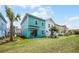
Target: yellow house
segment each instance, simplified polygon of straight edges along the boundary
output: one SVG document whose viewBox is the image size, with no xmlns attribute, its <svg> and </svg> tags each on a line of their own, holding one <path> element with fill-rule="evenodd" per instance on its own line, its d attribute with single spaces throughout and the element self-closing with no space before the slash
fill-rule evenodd
<svg viewBox="0 0 79 59">
<path fill-rule="evenodd" d="M 61 35 L 65 35 L 63 34 L 65 33 L 69 30 L 68 29 L 66 25 L 61 25 L 55 24 L 55 25 L 58 29 L 59 31 L 57 32 Z"/>
</svg>

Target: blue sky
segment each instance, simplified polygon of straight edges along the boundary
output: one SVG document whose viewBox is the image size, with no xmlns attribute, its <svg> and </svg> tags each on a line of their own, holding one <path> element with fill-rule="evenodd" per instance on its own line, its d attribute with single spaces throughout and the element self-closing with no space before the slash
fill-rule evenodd
<svg viewBox="0 0 79 59">
<path fill-rule="evenodd" d="M 30 13 L 37 16 L 45 19 L 52 18 L 57 24 L 62 25 L 68 25 L 66 26 L 70 29 L 74 29 L 77 28 L 75 29 L 79 28 L 79 6 L 77 5 L 9 5 L 9 6 L 13 11 L 15 15 L 18 13 L 21 15 L 21 20 L 22 20 L 25 14 L 26 13 Z M 4 6 L 0 6 L 0 11 L 4 16 L 7 20 L 9 19 L 6 17 L 5 10 Z M 17 22 L 15 22 L 14 25 L 20 26 L 20 23 L 21 21 Z M 8 22 L 8 27 L 9 25 L 9 20 Z"/>
</svg>

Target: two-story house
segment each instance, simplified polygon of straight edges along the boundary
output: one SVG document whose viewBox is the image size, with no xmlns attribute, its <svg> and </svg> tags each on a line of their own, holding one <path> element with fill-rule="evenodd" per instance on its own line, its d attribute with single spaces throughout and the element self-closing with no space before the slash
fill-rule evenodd
<svg viewBox="0 0 79 59">
<path fill-rule="evenodd" d="M 45 34 L 46 36 L 50 36 L 51 35 L 51 31 L 49 29 L 53 26 L 55 26 L 55 23 L 52 18 L 50 18 L 46 20 L 45 27 Z"/>
<path fill-rule="evenodd" d="M 58 29 L 58 33 L 59 35 L 63 35 L 68 32 L 68 29 L 66 25 L 61 25 L 55 24 L 55 25 Z"/>
<path fill-rule="evenodd" d="M 45 35 L 45 19 L 40 18 L 30 14 L 25 14 L 25 15 L 21 23 L 21 35 L 28 38 L 37 37 L 44 37 Z"/>
<path fill-rule="evenodd" d="M 46 36 L 50 36 L 51 35 L 51 31 L 49 29 L 54 26 L 58 28 L 58 30 L 57 34 L 60 35 L 64 35 L 64 33 L 68 32 L 68 29 L 66 25 L 59 25 L 54 22 L 52 18 L 48 19 L 47 18 L 45 25 L 45 34 Z"/>
<path fill-rule="evenodd" d="M 7 24 L 6 26 L 7 22 L 1 13 L 0 14 L 0 37 L 6 36 L 6 32 Z"/>
</svg>

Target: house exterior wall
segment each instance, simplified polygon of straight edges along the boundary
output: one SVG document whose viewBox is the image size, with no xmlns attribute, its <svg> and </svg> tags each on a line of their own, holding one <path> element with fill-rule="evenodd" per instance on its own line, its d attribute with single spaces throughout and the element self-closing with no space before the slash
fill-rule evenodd
<svg viewBox="0 0 79 59">
<path fill-rule="evenodd" d="M 27 27 L 28 29 L 27 25 L 28 27 L 27 21 L 27 17 L 26 19 L 21 25 L 21 35 L 27 37 Z"/>
<path fill-rule="evenodd" d="M 7 35 L 6 34 L 6 28 L 7 30 L 6 25 L 6 21 L 5 23 L 1 17 L 0 18 L 0 37 Z"/>
<path fill-rule="evenodd" d="M 22 29 L 22 36 L 24 36 L 28 38 L 32 37 L 31 36 L 30 34 L 31 32 L 31 28 L 33 28 L 37 29 L 37 37 L 41 37 L 45 36 L 45 20 L 43 20 L 40 18 L 41 19 L 33 17 L 28 15 L 21 27 L 22 27 L 21 31 Z M 36 22 L 37 20 L 37 25 L 35 24 Z M 42 24 L 43 22 L 43 26 Z M 43 32 L 43 33 L 42 34 L 42 32 Z"/>
<path fill-rule="evenodd" d="M 51 35 L 51 31 L 48 30 L 53 26 L 56 26 L 58 30 L 57 34 L 60 35 L 64 35 L 64 33 L 68 31 L 66 25 L 59 25 L 55 23 L 52 19 L 47 19 L 46 21 L 45 28 L 45 32 L 46 36 L 50 36 Z M 49 26 L 50 23 L 50 28 Z"/>
<path fill-rule="evenodd" d="M 51 19 L 47 19 L 45 25 L 45 32 L 46 36 L 50 36 L 51 35 L 51 31 L 48 30 L 53 26 L 54 26 L 54 23 L 52 19 L 50 20 Z M 50 23 L 50 28 L 49 26 Z"/>
<path fill-rule="evenodd" d="M 64 27 L 60 26 L 59 27 L 59 33 L 60 35 L 64 35 Z"/>
<path fill-rule="evenodd" d="M 59 31 L 58 32 L 59 35 L 65 35 L 63 34 L 67 32 L 67 27 L 64 25 L 56 25 L 56 27 L 57 27 Z"/>
</svg>

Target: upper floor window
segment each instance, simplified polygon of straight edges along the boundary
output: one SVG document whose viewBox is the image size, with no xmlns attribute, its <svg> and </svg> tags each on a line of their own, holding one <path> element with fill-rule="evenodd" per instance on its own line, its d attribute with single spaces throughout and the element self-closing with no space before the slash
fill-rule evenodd
<svg viewBox="0 0 79 59">
<path fill-rule="evenodd" d="M 50 24 L 48 24 L 48 27 L 50 27 Z"/>
<path fill-rule="evenodd" d="M 44 26 L 44 23 L 42 23 L 42 26 Z"/>
<path fill-rule="evenodd" d="M 37 21 L 35 21 L 35 25 L 37 25 Z"/>
</svg>

